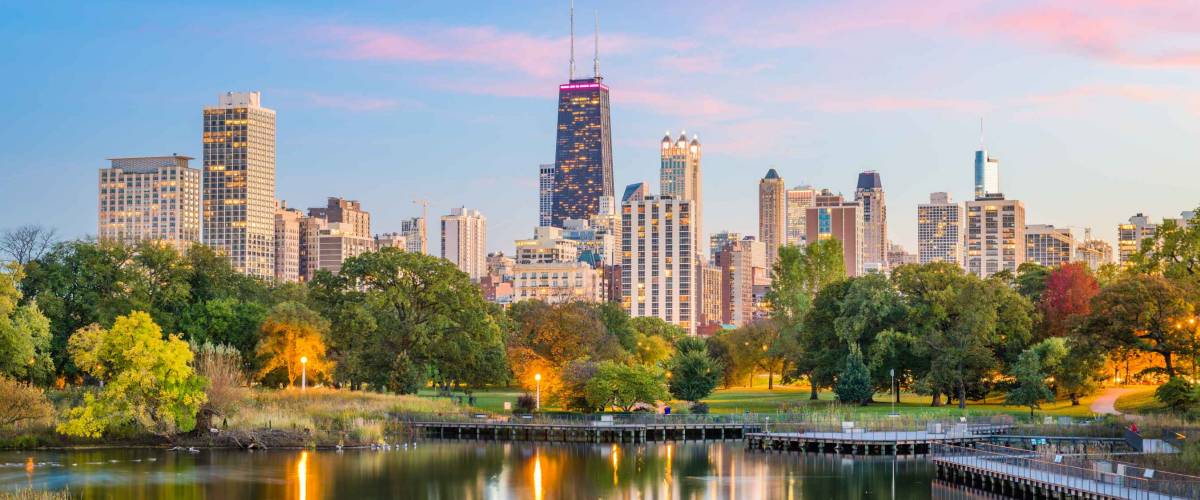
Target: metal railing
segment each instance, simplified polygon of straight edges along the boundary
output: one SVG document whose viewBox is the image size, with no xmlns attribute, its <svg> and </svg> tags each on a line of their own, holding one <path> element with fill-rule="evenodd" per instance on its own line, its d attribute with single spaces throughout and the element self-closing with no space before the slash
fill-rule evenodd
<svg viewBox="0 0 1200 500">
<path fill-rule="evenodd" d="M 1200 477 L 1188 476 L 1152 470 L 1104 457 L 1048 455 L 1021 449 L 980 443 L 972 447 L 943 444 L 931 445 L 933 460 L 1033 481 L 1056 485 L 1080 491 L 1126 498 L 1158 498 L 1162 495 L 1173 498 L 1200 498 Z"/>
</svg>

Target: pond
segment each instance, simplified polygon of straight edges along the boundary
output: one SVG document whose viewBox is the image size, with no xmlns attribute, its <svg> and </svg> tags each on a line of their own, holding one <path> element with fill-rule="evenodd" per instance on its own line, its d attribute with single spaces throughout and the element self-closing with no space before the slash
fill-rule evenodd
<svg viewBox="0 0 1200 500">
<path fill-rule="evenodd" d="M 561 444 L 557 443 L 434 441 L 388 450 L 304 451 L 296 450 L 243 451 L 237 450 L 201 450 L 195 453 L 150 449 L 102 449 L 24 452 L 0 452 L 0 489 L 67 489 L 77 498 L 255 498 L 310 499 L 345 498 L 360 500 L 375 498 L 739 498 L 768 499 L 813 498 L 822 500 L 870 498 L 976 498 L 968 492 L 934 484 L 934 467 L 923 457 L 846 457 L 829 455 L 744 452 L 740 442 L 699 442 L 632 444 Z"/>
</svg>

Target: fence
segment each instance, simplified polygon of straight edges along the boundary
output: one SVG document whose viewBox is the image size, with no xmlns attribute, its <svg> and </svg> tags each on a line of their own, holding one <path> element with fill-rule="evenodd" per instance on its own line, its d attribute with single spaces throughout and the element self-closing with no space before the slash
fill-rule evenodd
<svg viewBox="0 0 1200 500">
<path fill-rule="evenodd" d="M 972 448 L 947 444 L 935 444 L 930 449 L 936 461 L 998 473 L 1002 475 L 1070 488 L 1075 490 L 1129 498 L 1161 498 L 1157 495 L 1178 498 L 1200 498 L 1200 477 L 1180 475 L 1148 469 L 1102 456 L 1049 456 L 1022 449 L 979 443 Z"/>
</svg>

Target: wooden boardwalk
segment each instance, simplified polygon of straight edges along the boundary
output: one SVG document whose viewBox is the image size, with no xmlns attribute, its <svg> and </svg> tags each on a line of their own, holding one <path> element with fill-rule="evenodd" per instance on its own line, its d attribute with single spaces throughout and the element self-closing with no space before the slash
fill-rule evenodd
<svg viewBox="0 0 1200 500">
<path fill-rule="evenodd" d="M 407 425 L 421 432 L 423 436 L 432 438 L 453 439 L 602 443 L 631 442 L 741 439 L 749 432 L 761 431 L 762 425 L 750 423 L 619 423 L 597 422 L 561 423 L 531 423 L 504 421 L 488 421 L 484 422 L 412 422 Z"/>
<path fill-rule="evenodd" d="M 748 450 L 835 453 L 863 455 L 895 455 L 928 454 L 931 445 L 943 444 L 967 445 L 1010 430 L 1010 425 L 964 425 L 950 428 L 942 432 L 916 431 L 879 431 L 851 430 L 840 432 L 747 432 L 746 441 Z"/>
<path fill-rule="evenodd" d="M 1048 470 L 1041 470 L 984 456 L 952 455 L 934 457 L 938 480 L 958 484 L 1012 498 L 1130 499 L 1153 500 L 1170 500 L 1188 498 L 1184 496 L 1175 496 L 1121 484 L 1124 479 L 1133 485 L 1146 483 L 1137 483 L 1135 478 L 1119 478 L 1114 475 L 1095 474 L 1091 477 L 1082 477 L 1076 474 L 1066 474 Z M 1078 472 L 1088 472 L 1078 468 Z"/>
</svg>

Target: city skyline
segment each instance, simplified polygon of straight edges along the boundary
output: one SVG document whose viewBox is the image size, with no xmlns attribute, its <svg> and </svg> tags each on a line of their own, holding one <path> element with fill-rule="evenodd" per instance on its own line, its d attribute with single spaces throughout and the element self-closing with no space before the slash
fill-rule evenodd
<svg viewBox="0 0 1200 500">
<path fill-rule="evenodd" d="M 278 111 L 277 197 L 302 208 L 334 195 L 360 200 L 376 214 L 378 232 L 399 231 L 400 221 L 421 213 L 413 198 L 431 199 L 431 215 L 466 204 L 489 215 L 489 251 L 509 249 L 537 215 L 530 165 L 552 161 L 554 92 L 566 73 L 566 4 L 525 7 L 521 16 L 486 5 L 460 19 L 420 6 L 399 8 L 375 21 L 364 15 L 322 24 L 316 11 L 284 12 L 279 5 L 251 9 L 279 17 L 265 21 L 265 36 L 231 36 L 262 51 L 232 60 L 239 72 L 204 74 L 195 69 L 215 56 L 187 50 L 202 35 L 157 24 L 168 17 L 198 28 L 222 9 L 153 5 L 120 21 L 117 35 L 90 21 L 52 43 L 49 39 L 76 9 L 19 5 L 19 15 L 3 22 L 15 50 L 14 57 L 0 64 L 17 77 L 6 85 L 18 96 L 4 130 L 0 166 L 12 179 L 44 181 L 52 170 L 60 187 L 49 194 L 6 189 L 3 205 L 12 214 L 0 227 L 42 222 L 70 238 L 95 233 L 93 173 L 107 158 L 174 153 L 201 158 L 196 110 L 211 104 L 213 95 L 229 91 L 262 91 L 264 106 Z M 649 6 L 579 4 L 582 13 L 601 6 L 606 83 L 612 83 L 614 184 L 620 186 L 657 177 L 656 145 L 662 130 L 673 127 L 704 131 L 706 158 L 705 232 L 732 231 L 756 235 L 756 179 L 773 165 L 791 185 L 812 184 L 851 196 L 856 173 L 873 168 L 888 178 L 889 236 L 910 251 L 916 250 L 916 207 L 932 192 L 945 190 L 961 201 L 971 199 L 977 118 L 987 116 L 987 150 L 1001 159 L 1003 192 L 1027 205 L 1029 222 L 1081 229 L 1091 226 L 1098 238 L 1116 244 L 1116 226 L 1138 211 L 1158 220 L 1196 207 L 1190 194 L 1176 186 L 1194 184 L 1198 175 L 1180 152 L 1198 129 L 1189 94 L 1177 89 L 1189 76 L 1188 64 L 1129 44 L 1119 29 L 1104 38 L 1112 50 L 1090 53 L 1053 38 L 1018 45 L 983 36 L 968 38 L 968 45 L 994 53 L 1033 53 L 1022 61 L 970 66 L 960 57 L 923 72 L 888 66 L 874 69 L 881 76 L 906 76 L 890 86 L 852 86 L 845 96 L 824 89 L 863 69 L 854 64 L 805 79 L 781 67 L 797 56 L 828 70 L 827 54 L 842 49 L 864 56 L 884 50 L 877 40 L 853 43 L 848 35 L 879 25 L 888 40 L 920 44 L 887 20 L 931 23 L 979 10 L 993 14 L 999 25 L 1040 34 L 1036 6 L 986 8 L 968 4 L 935 14 L 878 6 L 865 11 L 860 24 L 832 24 L 820 40 L 795 40 L 771 29 L 758 71 L 742 66 L 759 60 L 744 56 L 751 41 L 729 35 L 727 48 L 704 61 L 706 43 L 688 39 L 691 34 L 722 32 L 716 17 L 731 14 L 714 5 L 694 15 L 698 21 L 655 32 L 635 18 Z M 26 76 L 112 66 L 123 47 L 139 45 L 165 31 L 174 35 L 119 68 L 156 74 L 153 81 L 104 76 L 82 80 L 93 86 L 84 92 L 73 79 Z M 1120 19 L 1122 29 L 1179 33 L 1168 20 L 1130 12 L 1116 3 L 1104 3 L 1091 14 L 1071 17 L 1072 28 L 1104 30 L 1104 20 Z M 476 52 L 418 58 L 420 48 L 479 48 L 494 41 L 522 41 L 554 60 L 522 62 L 511 56 L 491 62 Z M 1001 71 L 1039 74 L 1040 84 L 1023 83 L 1010 95 L 980 80 Z M 295 35 L 282 19 L 322 33 L 301 51 L 286 47 Z M 70 56 L 71 41 L 96 40 L 86 64 Z M 475 88 L 463 70 L 508 76 Z M 355 81 L 314 77 L 319 68 L 345 70 Z M 804 81 L 807 98 L 770 91 Z M 920 72 L 937 91 L 908 91 Z M 815 12 L 833 21 L 851 18 L 836 7 Z M 976 75 L 956 84 L 944 72 L 953 68 Z M 742 98 L 735 89 L 756 88 L 771 99 Z M 394 52 L 404 39 L 429 42 L 408 52 Z M 172 58 L 187 65 L 175 75 L 161 71 Z M 800 7 L 786 7 L 780 20 L 812 12 Z M 104 15 L 84 5 L 82 17 L 112 20 Z M 796 110 L 816 110 L 802 122 L 789 120 Z M 458 29 L 469 35 L 454 43 L 446 35 Z M 1107 198 L 1121 202 L 1090 207 L 1088 201 Z M 404 79 L 395 74 L 407 68 L 422 76 Z M 281 64 L 282 71 L 262 64 L 264 57 Z M 417 129 L 445 107 L 444 117 Z M 463 106 L 485 110 L 469 116 Z"/>
</svg>

